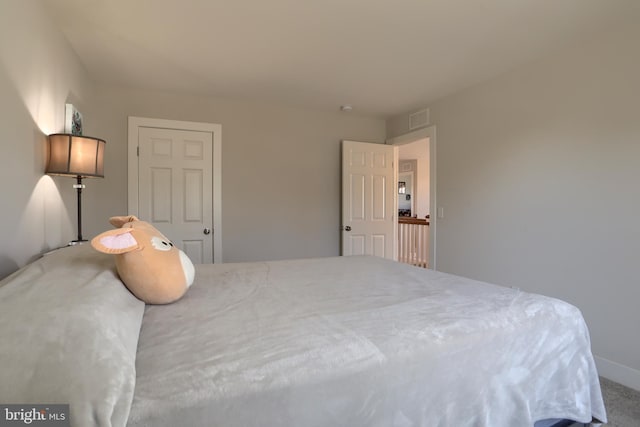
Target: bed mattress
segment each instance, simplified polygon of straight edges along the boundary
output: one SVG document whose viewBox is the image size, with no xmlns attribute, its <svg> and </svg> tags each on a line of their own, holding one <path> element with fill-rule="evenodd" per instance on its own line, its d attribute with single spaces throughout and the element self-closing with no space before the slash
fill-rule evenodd
<svg viewBox="0 0 640 427">
<path fill-rule="evenodd" d="M 586 325 L 578 308 L 559 300 L 372 257 L 337 257 L 317 259 L 196 266 L 196 281 L 183 299 L 168 306 L 146 306 L 138 341 L 135 389 L 127 426 L 400 426 L 531 426 L 541 419 L 566 418 L 588 423 L 594 417 L 604 421 L 606 417 Z"/>
</svg>

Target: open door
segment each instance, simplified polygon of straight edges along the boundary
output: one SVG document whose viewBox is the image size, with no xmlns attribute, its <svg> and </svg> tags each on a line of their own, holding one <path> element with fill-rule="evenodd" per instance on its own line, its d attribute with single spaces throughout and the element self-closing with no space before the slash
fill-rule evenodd
<svg viewBox="0 0 640 427">
<path fill-rule="evenodd" d="M 342 255 L 373 255 L 395 260 L 396 242 L 397 199 L 395 161 L 397 154 L 397 148 L 389 145 L 349 141 L 342 141 Z"/>
</svg>

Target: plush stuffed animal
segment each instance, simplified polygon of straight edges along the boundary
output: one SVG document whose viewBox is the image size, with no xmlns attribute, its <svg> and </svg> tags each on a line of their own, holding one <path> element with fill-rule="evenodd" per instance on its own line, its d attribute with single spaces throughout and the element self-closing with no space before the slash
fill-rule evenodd
<svg viewBox="0 0 640 427">
<path fill-rule="evenodd" d="M 193 282 L 195 273 L 194 266 L 185 253 L 176 247 L 152 225 L 133 216 L 119 216 L 110 218 L 110 222 L 116 229 L 105 232 L 92 239 L 91 244 L 98 251 L 115 255 L 116 266 L 119 276 L 129 290 L 139 299 L 150 304 L 165 304 L 173 302 L 182 297 Z"/>
</svg>

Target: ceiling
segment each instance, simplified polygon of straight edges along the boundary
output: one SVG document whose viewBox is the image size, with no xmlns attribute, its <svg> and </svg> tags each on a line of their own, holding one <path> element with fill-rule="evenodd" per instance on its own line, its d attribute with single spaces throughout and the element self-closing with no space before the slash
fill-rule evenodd
<svg viewBox="0 0 640 427">
<path fill-rule="evenodd" d="M 640 20 L 640 0 L 237 0 L 42 0 L 93 79 L 105 84 L 282 103 L 305 108 L 336 110 L 343 104 L 352 104 L 354 114 L 388 117 L 424 106 L 434 100 L 475 84 L 613 27 Z"/>
</svg>

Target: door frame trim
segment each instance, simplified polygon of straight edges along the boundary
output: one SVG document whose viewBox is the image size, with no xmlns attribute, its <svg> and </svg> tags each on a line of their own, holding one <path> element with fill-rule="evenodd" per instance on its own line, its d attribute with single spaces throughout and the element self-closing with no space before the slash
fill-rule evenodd
<svg viewBox="0 0 640 427">
<path fill-rule="evenodd" d="M 426 127 L 400 135 L 396 137 L 387 139 L 386 144 L 398 146 L 416 141 L 425 138 L 429 138 L 429 156 L 430 201 L 429 238 L 430 242 L 429 255 L 429 269 L 437 270 L 436 241 L 437 243 L 437 215 L 436 180 L 436 125 L 431 125 Z"/>
<path fill-rule="evenodd" d="M 128 116 L 128 170 L 128 215 L 138 215 L 139 190 L 138 185 L 138 136 L 139 128 L 146 127 L 179 130 L 207 132 L 212 133 L 213 153 L 212 177 L 213 181 L 213 241 L 214 263 L 221 263 L 223 259 L 222 254 L 222 185 L 221 181 L 222 175 L 221 125 L 209 123 L 171 120 Z"/>
</svg>

